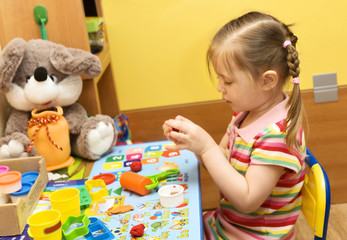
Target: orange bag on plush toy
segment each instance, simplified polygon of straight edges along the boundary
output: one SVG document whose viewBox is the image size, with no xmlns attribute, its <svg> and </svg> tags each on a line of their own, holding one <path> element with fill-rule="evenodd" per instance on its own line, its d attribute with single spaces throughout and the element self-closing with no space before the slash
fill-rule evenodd
<svg viewBox="0 0 347 240">
<path fill-rule="evenodd" d="M 51 171 L 59 169 L 70 166 L 74 163 L 74 158 L 70 156 L 71 150 L 69 135 L 69 129 L 68 124 L 66 120 L 63 116 L 63 110 L 60 106 L 56 106 L 56 107 L 48 109 L 35 109 L 31 112 L 32 118 L 28 122 L 28 131 L 27 129 L 28 136 L 31 141 L 31 146 L 25 151 L 30 151 L 33 145 L 37 148 L 38 154 L 44 156 L 46 161 L 47 171 Z"/>
</svg>

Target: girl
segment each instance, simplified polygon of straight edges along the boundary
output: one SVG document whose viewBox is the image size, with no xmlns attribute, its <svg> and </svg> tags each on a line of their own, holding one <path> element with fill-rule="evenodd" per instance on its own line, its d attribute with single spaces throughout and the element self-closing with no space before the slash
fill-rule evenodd
<svg viewBox="0 0 347 240">
<path fill-rule="evenodd" d="M 294 239 L 294 225 L 297 219 L 301 204 L 301 189 L 305 174 L 304 165 L 306 146 L 302 129 L 302 113 L 299 83 L 299 58 L 295 47 L 297 38 L 286 25 L 271 16 L 257 12 L 251 12 L 229 22 L 217 32 L 207 52 L 208 66 L 212 65 L 219 79 L 217 89 L 222 95 L 223 99 L 235 112 L 224 137 L 218 146 L 207 132 L 189 120 L 181 116 L 166 121 L 163 125 L 164 134 L 176 144 L 166 148 L 170 150 L 188 149 L 196 154 L 201 164 L 205 166 L 221 193 L 219 208 L 215 211 L 204 214 L 204 230 L 206 239 Z M 293 91 L 290 97 L 282 90 L 288 80 L 293 83 Z"/>
</svg>

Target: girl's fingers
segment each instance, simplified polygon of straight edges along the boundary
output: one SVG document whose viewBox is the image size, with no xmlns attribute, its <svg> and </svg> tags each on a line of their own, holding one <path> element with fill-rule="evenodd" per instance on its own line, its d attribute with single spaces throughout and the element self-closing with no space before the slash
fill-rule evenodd
<svg viewBox="0 0 347 240">
<path fill-rule="evenodd" d="M 171 128 L 171 130 L 175 131 L 176 132 L 187 132 L 189 129 L 189 125 L 191 125 L 184 120 L 176 120 L 176 119 L 174 120 L 170 119 L 165 122 L 165 124 Z"/>
<path fill-rule="evenodd" d="M 180 115 L 179 115 L 174 119 L 184 121 L 191 123 L 194 123 L 192 121 Z"/>
</svg>

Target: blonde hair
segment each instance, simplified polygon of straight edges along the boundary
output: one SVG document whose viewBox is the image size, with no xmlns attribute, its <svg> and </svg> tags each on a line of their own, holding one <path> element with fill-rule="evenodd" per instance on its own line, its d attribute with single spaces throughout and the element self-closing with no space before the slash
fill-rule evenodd
<svg viewBox="0 0 347 240">
<path fill-rule="evenodd" d="M 252 79 L 259 79 L 262 73 L 271 69 L 276 71 L 279 77 L 279 83 L 283 89 L 287 81 L 299 77 L 300 72 L 298 54 L 296 50 L 297 37 L 293 34 L 289 28 L 290 26 L 284 24 L 272 16 L 258 12 L 250 12 L 229 22 L 225 25 L 216 33 L 208 50 L 206 58 L 210 75 L 211 73 L 211 64 L 215 65 L 217 61 L 223 63 L 226 69 L 230 71 L 230 62 L 235 61 L 238 66 L 243 70 L 249 73 Z M 288 101 L 287 106 L 289 108 L 285 126 L 286 138 L 286 143 L 289 148 L 294 147 L 298 148 L 297 134 L 302 124 L 303 109 L 299 84 L 293 84 L 293 90 Z M 292 43 L 285 47 L 282 45 L 287 39 Z"/>
</svg>

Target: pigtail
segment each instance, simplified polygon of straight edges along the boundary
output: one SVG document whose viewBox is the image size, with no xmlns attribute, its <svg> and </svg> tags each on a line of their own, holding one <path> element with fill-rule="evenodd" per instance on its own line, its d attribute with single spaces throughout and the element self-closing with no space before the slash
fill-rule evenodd
<svg viewBox="0 0 347 240">
<path fill-rule="evenodd" d="M 289 107 L 287 118 L 286 139 L 287 144 L 289 148 L 294 147 L 298 148 L 299 146 L 297 139 L 297 134 L 302 124 L 302 115 L 303 109 L 300 90 L 299 81 L 300 68 L 299 67 L 300 62 L 298 58 L 298 54 L 295 47 L 296 45 L 297 38 L 295 35 L 291 34 L 288 46 L 283 45 L 287 51 L 287 63 L 289 70 L 289 74 L 292 78 L 293 90 L 286 107 Z"/>
</svg>

